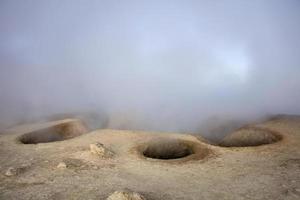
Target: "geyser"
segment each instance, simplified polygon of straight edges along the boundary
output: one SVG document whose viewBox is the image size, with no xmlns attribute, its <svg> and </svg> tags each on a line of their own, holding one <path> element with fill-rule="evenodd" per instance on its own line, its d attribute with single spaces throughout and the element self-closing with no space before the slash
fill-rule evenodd
<svg viewBox="0 0 300 200">
<path fill-rule="evenodd" d="M 194 153 L 192 148 L 186 144 L 182 141 L 178 140 L 173 140 L 169 139 L 171 140 L 166 140 L 149 143 L 143 153 L 144 156 L 147 157 L 157 159 L 176 159 L 185 157 L 190 155 Z"/>
<path fill-rule="evenodd" d="M 20 142 L 24 144 L 30 144 L 45 143 L 59 141 L 70 139 L 86 133 L 87 133 L 88 129 L 87 128 L 81 121 L 77 120 L 71 120 L 73 121 L 69 121 L 52 126 L 27 133 L 22 135 L 19 139 Z"/>
<path fill-rule="evenodd" d="M 155 138 L 148 142 L 143 144 L 144 145 L 139 146 L 138 151 L 144 158 L 149 158 L 155 160 L 176 161 L 180 161 L 195 160 L 202 159 L 208 155 L 210 151 L 204 144 L 176 138 Z"/>
<path fill-rule="evenodd" d="M 239 129 L 231 134 L 225 137 L 221 143 L 220 142 L 220 146 L 227 147 L 242 147 L 253 146 L 257 146 L 275 143 L 281 140 L 283 136 L 279 133 L 275 131 L 270 130 L 270 129 L 254 127 L 245 127 Z"/>
</svg>

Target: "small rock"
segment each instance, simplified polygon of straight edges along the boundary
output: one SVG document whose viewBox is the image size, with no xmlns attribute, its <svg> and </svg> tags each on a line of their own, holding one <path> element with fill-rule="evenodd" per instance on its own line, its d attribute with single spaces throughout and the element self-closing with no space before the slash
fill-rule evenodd
<svg viewBox="0 0 300 200">
<path fill-rule="evenodd" d="M 112 157 L 114 153 L 108 149 L 101 143 L 93 143 L 95 144 L 90 144 L 90 149 L 91 153 L 96 154 L 101 157 Z"/>
<path fill-rule="evenodd" d="M 115 191 L 114 193 L 109 196 L 106 200 L 146 200 L 143 196 L 137 193 L 129 191 Z"/>
<path fill-rule="evenodd" d="M 62 169 L 66 169 L 67 167 L 66 163 L 64 162 L 60 162 L 57 166 L 57 168 Z"/>
<path fill-rule="evenodd" d="M 18 172 L 16 171 L 19 171 L 15 168 L 11 167 L 9 167 L 5 174 L 7 176 L 14 176 L 18 174 Z"/>
<path fill-rule="evenodd" d="M 96 166 L 91 167 L 95 170 L 96 170 L 100 169 Z"/>
<path fill-rule="evenodd" d="M 6 176 L 14 176 L 18 175 L 23 172 L 29 167 L 30 167 L 30 164 L 22 164 L 21 166 L 15 167 L 9 167 L 5 173 Z"/>
</svg>

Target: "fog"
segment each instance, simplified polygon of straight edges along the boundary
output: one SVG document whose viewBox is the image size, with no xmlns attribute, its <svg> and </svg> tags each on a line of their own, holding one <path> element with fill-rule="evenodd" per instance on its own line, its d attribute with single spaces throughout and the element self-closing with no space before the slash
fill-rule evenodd
<svg viewBox="0 0 300 200">
<path fill-rule="evenodd" d="M 300 114 L 300 54 L 300 0 L 210 1 L 151 1 L 135 0 L 119 1 L 109 0 L 105 1 L 61 0 L 42 1 L 0 0 L 0 128 L 6 128 L 16 124 L 45 119 L 50 116 L 81 115 L 95 127 L 104 128 L 201 133 L 208 137 L 213 137 L 211 130 L 222 124 L 240 124 L 257 120 L 263 117 L 281 113 L 292 114 Z"/>
</svg>

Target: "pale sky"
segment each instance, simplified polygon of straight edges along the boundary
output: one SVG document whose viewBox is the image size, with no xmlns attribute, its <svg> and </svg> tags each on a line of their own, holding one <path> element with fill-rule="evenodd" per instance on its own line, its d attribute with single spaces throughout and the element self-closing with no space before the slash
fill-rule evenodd
<svg viewBox="0 0 300 200">
<path fill-rule="evenodd" d="M 5 126 L 27 119 L 35 119 L 59 113 L 82 112 L 92 112 L 109 121 L 108 125 L 113 128 L 124 128 L 173 131 L 197 131 L 206 120 L 212 117 L 231 118 L 235 119 L 256 118 L 269 114 L 285 113 L 300 114 L 300 38 L 300 0 L 256 0 L 250 1 L 234 0 L 190 1 L 138 0 L 134 1 L 68 0 L 0 0 L 0 125 Z"/>
</svg>

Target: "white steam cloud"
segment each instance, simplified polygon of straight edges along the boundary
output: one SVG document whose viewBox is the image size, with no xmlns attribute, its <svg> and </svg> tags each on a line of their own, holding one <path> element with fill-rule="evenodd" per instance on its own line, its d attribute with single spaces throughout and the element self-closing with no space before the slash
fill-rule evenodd
<svg viewBox="0 0 300 200">
<path fill-rule="evenodd" d="M 10 0 L 1 0 L 0 8 L 0 127 L 6 127 L 24 121 L 34 120 L 62 113 L 89 113 L 95 125 L 101 127 L 188 132 L 207 132 L 209 124 L 224 120 L 235 121 L 254 120 L 269 114 L 285 113 L 300 114 L 300 36 L 300 2 L 296 0 L 212 1 L 123 1 L 111 0 L 107 1 L 57 0 L 48 1 L 30 0 L 26 1 Z"/>
</svg>

